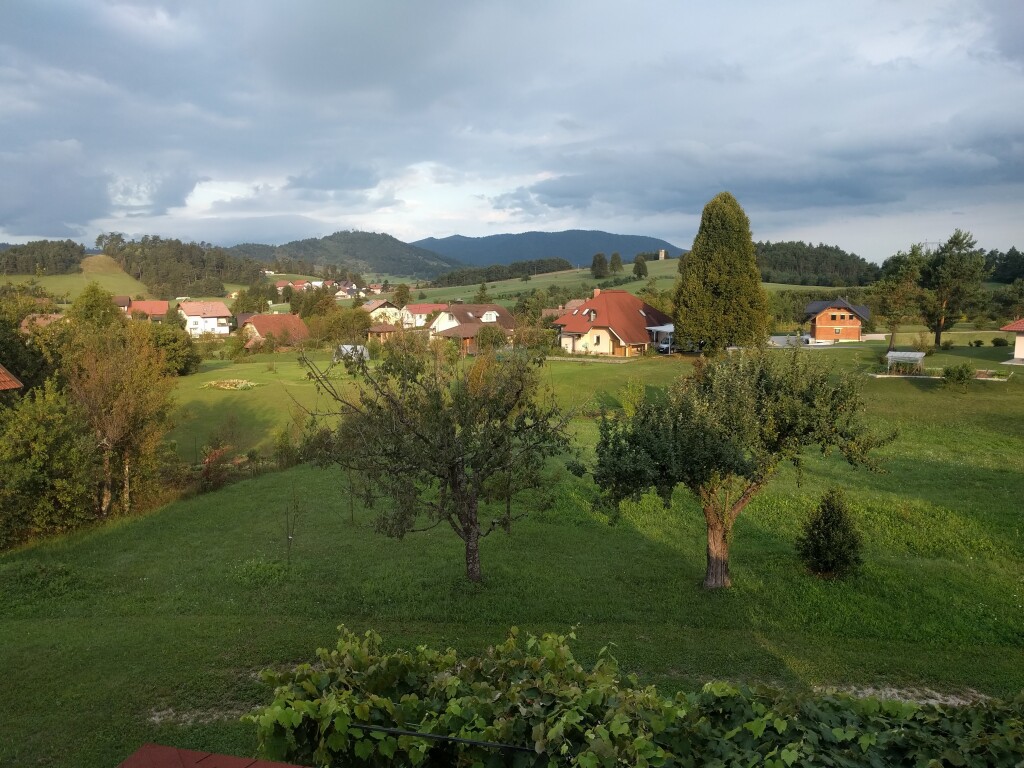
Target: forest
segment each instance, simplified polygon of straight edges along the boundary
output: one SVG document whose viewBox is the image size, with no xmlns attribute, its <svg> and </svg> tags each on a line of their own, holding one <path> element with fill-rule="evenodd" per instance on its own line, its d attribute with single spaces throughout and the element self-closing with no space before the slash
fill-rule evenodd
<svg viewBox="0 0 1024 768">
<path fill-rule="evenodd" d="M 434 287 L 445 287 L 476 284 L 518 278 L 528 278 L 533 275 L 573 269 L 573 264 L 563 258 L 548 258 L 535 260 L 517 261 L 508 264 L 496 264 L 485 267 L 460 269 L 440 275 L 431 282 Z"/>
<path fill-rule="evenodd" d="M 84 246 L 71 240 L 43 240 L 30 242 L 23 245 L 10 245 L 0 250 L 0 274 L 67 274 L 76 272 L 86 254 Z"/>
<path fill-rule="evenodd" d="M 801 241 L 773 242 L 764 241 L 755 243 L 757 264 L 764 282 L 800 285 L 833 286 L 859 286 L 871 284 L 879 277 L 879 266 L 835 246 L 820 243 L 816 246 Z"/>
</svg>

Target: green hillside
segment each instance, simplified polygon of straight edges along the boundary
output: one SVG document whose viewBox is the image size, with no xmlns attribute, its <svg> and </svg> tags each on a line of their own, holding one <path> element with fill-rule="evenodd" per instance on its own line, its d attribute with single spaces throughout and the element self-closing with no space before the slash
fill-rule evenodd
<svg viewBox="0 0 1024 768">
<path fill-rule="evenodd" d="M 95 281 L 105 290 L 115 295 L 121 295 L 150 297 L 145 285 L 125 273 L 111 257 L 104 255 L 93 255 L 85 258 L 82 262 L 82 271 L 74 274 L 36 276 L 32 275 L 6 275 L 3 279 L 19 284 L 35 281 L 52 294 L 59 296 L 67 296 L 69 300 L 74 300 L 90 282 Z"/>
</svg>

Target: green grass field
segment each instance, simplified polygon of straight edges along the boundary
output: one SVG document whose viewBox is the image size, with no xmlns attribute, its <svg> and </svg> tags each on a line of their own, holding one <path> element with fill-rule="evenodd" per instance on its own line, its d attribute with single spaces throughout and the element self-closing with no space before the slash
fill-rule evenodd
<svg viewBox="0 0 1024 768">
<path fill-rule="evenodd" d="M 128 295 L 134 298 L 139 295 L 149 298 L 145 285 L 126 274 L 111 257 L 104 255 L 93 255 L 83 259 L 81 272 L 75 274 L 34 276 L 30 275 L 14 275 L 4 276 L 3 280 L 17 284 L 21 284 L 34 280 L 50 293 L 68 296 L 69 300 L 74 300 L 90 283 L 95 281 L 105 290 L 115 295 Z"/>
<path fill-rule="evenodd" d="M 0 556 L 0 629 L 6 714 L 0 721 L 0 765 L 111 767 L 145 741 L 244 755 L 254 753 L 254 730 L 238 722 L 239 715 L 270 700 L 255 675 L 260 668 L 309 660 L 316 647 L 332 644 L 337 623 L 382 632 L 387 645 L 449 644 L 469 653 L 501 639 L 511 624 L 533 631 L 578 629 L 580 656 L 590 661 L 609 642 L 623 669 L 668 691 L 722 679 L 787 686 L 893 687 L 920 697 L 925 689 L 952 694 L 1009 696 L 1024 687 L 1024 376 L 1001 383 L 974 382 L 965 393 L 914 379 L 863 379 L 870 419 L 900 429 L 900 439 L 883 450 L 887 475 L 853 470 L 837 459 L 809 457 L 802 479 L 787 469 L 739 518 L 732 550 L 734 589 L 712 594 L 699 589 L 704 567 L 704 523 L 692 499 L 678 491 L 668 511 L 653 497 L 626 506 L 615 525 L 591 507 L 594 485 L 559 470 L 554 480 L 522 501 L 529 518 L 482 543 L 483 586 L 465 583 L 460 542 L 445 528 L 395 541 L 372 532 L 372 512 L 354 505 L 354 522 L 339 474 L 305 467 L 267 475 L 136 518 L 68 535 Z M 290 418 L 291 398 L 313 405 L 315 396 L 287 355 L 239 364 L 211 363 L 179 384 L 179 402 L 189 414 L 174 434 L 181 443 L 233 418 L 240 443 L 264 444 L 266 434 Z M 820 581 L 801 571 L 792 545 L 802 519 L 833 482 L 847 489 L 866 543 L 864 571 L 847 582 Z M 676 356 L 620 365 L 550 362 L 544 374 L 563 403 L 579 408 L 577 439 L 592 446 L 594 402 L 616 406 L 616 394 L 630 377 L 658 387 L 690 368 L 687 358 Z M 814 350 L 852 373 L 870 368 L 885 345 L 869 344 Z M 937 367 L 969 358 L 988 368 L 1007 358 L 1006 349 L 952 349 L 928 358 Z M 201 384 L 217 378 L 249 378 L 265 385 L 242 393 L 202 389 Z M 288 572 L 283 514 L 293 500 L 301 510 Z"/>
</svg>

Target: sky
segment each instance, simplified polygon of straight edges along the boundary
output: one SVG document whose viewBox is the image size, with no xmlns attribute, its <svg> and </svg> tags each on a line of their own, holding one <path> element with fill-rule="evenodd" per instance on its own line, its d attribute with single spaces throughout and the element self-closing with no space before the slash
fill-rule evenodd
<svg viewBox="0 0 1024 768">
<path fill-rule="evenodd" d="M 222 244 L 283 242 L 345 230 L 383 231 L 407 242 L 426 237 L 588 229 L 658 237 L 689 248 L 706 202 L 725 189 L 745 207 L 755 240 L 825 242 L 879 262 L 916 242 L 941 243 L 957 228 L 972 232 L 983 249 L 1024 247 L 1024 7 L 1019 0 L 890 0 L 826 3 L 815 0 L 730 0 L 726 2 L 567 0 L 448 0 L 437 4 L 377 0 L 199 1 L 3 0 L 0 4 L 0 242 L 69 237 L 91 245 L 99 233 L 149 234 Z"/>
</svg>

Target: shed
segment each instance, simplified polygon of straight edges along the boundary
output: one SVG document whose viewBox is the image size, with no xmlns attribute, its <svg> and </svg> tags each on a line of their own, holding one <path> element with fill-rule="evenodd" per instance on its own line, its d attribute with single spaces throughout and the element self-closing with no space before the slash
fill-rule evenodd
<svg viewBox="0 0 1024 768">
<path fill-rule="evenodd" d="M 354 345 L 344 344 L 337 347 L 333 356 L 333 362 L 338 363 L 347 360 L 355 360 L 357 359 L 367 361 L 370 357 L 367 347 L 360 345 Z"/>
<path fill-rule="evenodd" d="M 893 368 L 896 367 L 898 373 L 919 373 L 923 372 L 922 362 L 925 356 L 925 352 L 894 351 L 886 352 L 887 369 L 887 373 L 892 373 Z"/>
</svg>

